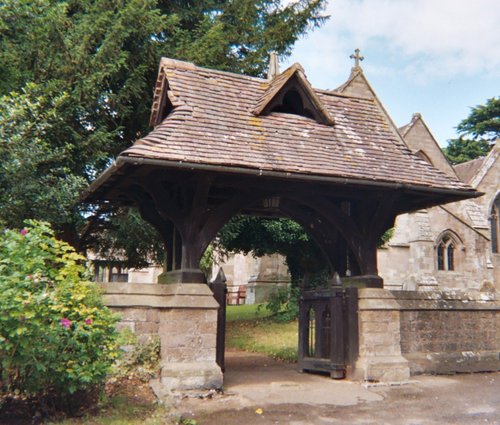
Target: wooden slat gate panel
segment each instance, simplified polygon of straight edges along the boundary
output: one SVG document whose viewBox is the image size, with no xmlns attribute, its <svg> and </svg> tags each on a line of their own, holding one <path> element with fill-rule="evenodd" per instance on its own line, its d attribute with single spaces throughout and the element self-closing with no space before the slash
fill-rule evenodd
<svg viewBox="0 0 500 425">
<path fill-rule="evenodd" d="M 328 372 L 332 378 L 340 379 L 345 377 L 347 367 L 353 364 L 357 357 L 358 353 L 357 293 L 357 288 L 340 288 L 323 289 L 303 291 L 300 298 L 299 315 L 299 370 L 304 371 Z"/>
<path fill-rule="evenodd" d="M 225 370 L 225 335 L 226 313 L 227 286 L 225 282 L 226 281 L 224 275 L 219 274 L 215 280 L 209 284 L 209 286 L 213 293 L 215 299 L 219 304 L 217 319 L 217 328 L 216 351 L 216 362 L 220 367 L 223 373 Z"/>
</svg>

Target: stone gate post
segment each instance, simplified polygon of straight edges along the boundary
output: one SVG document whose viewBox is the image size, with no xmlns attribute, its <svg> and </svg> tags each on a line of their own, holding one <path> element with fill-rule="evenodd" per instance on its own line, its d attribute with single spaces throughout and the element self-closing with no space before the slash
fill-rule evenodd
<svg viewBox="0 0 500 425">
<path fill-rule="evenodd" d="M 206 389 L 222 387 L 223 379 L 222 372 L 216 361 L 217 313 L 219 306 L 207 284 L 147 284 L 111 283 L 105 285 L 104 301 L 106 305 L 116 312 L 121 314 L 121 325 L 130 328 L 138 337 L 139 344 L 149 335 L 159 334 L 161 347 L 161 370 L 160 383 L 163 390 Z"/>
</svg>

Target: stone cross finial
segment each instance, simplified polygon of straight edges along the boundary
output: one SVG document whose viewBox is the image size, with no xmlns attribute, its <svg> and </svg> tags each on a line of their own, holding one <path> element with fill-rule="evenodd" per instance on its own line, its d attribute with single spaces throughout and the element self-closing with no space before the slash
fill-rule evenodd
<svg viewBox="0 0 500 425">
<path fill-rule="evenodd" d="M 269 80 L 271 80 L 279 74 L 279 69 L 278 56 L 276 52 L 270 52 L 270 56 L 269 67 L 267 76 Z"/>
<path fill-rule="evenodd" d="M 351 54 L 350 57 L 350 58 L 355 60 L 355 67 L 358 68 L 360 64 L 361 63 L 359 62 L 364 60 L 364 56 L 360 56 L 360 49 L 358 48 L 355 49 L 355 54 Z"/>
</svg>

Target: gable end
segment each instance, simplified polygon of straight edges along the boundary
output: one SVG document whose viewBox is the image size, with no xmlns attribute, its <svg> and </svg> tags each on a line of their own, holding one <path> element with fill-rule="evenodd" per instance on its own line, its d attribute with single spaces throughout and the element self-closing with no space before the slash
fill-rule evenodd
<svg viewBox="0 0 500 425">
<path fill-rule="evenodd" d="M 300 115 L 311 118 L 322 124 L 329 125 L 334 125 L 334 120 L 313 89 L 307 80 L 300 65 L 294 63 L 294 65 L 272 80 L 263 95 L 261 96 L 252 112 L 255 116 L 262 115 L 267 115 L 273 112 L 280 112 Z"/>
</svg>

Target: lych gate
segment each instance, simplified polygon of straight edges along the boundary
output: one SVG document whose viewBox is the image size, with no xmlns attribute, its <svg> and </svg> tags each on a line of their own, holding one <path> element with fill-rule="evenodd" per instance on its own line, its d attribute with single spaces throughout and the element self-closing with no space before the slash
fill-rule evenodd
<svg viewBox="0 0 500 425">
<path fill-rule="evenodd" d="M 298 64 L 267 80 L 200 68 L 185 62 L 161 59 L 150 123 L 155 129 L 122 153 L 113 165 L 92 184 L 86 195 L 88 202 L 108 202 L 139 207 L 142 217 L 157 229 L 165 242 L 166 256 L 165 272 L 161 277 L 162 288 L 139 288 L 136 292 L 145 296 L 135 306 L 153 305 L 161 310 L 160 332 L 162 339 L 162 379 L 168 387 L 220 385 L 220 370 L 215 362 L 215 304 L 198 265 L 204 251 L 224 224 L 236 214 L 292 218 L 300 224 L 318 244 L 343 286 L 383 287 L 382 279 L 377 275 L 377 243 L 398 214 L 446 202 L 477 196 L 476 192 L 458 180 L 446 176 L 409 151 L 376 98 L 364 95 L 362 91 L 370 89 L 359 66 L 354 67 L 349 81 L 335 91 L 314 90 Z M 342 375 L 341 364 L 353 365 L 356 354 L 355 290 L 344 291 L 337 286 L 321 292 L 304 293 L 302 298 L 300 348 L 302 370 L 331 370 L 333 375 Z M 124 306 L 117 291 L 110 303 L 116 307 Z M 332 344 L 343 349 L 331 351 Z M 129 294 L 136 290 L 128 288 L 123 290 Z"/>
</svg>

